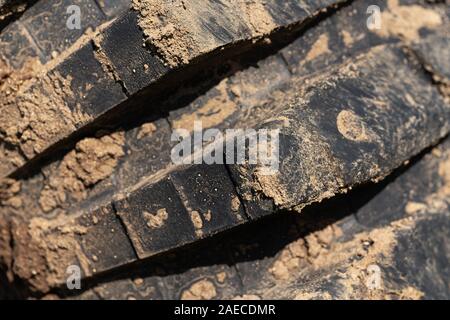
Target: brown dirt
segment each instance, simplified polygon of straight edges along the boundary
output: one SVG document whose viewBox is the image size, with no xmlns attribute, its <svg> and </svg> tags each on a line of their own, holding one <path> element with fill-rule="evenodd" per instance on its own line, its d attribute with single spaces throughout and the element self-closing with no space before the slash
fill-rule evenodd
<svg viewBox="0 0 450 320">
<path fill-rule="evenodd" d="M 67 195 L 78 201 L 85 199 L 87 195 L 86 189 L 108 177 L 113 171 L 117 164 L 119 159 L 124 155 L 123 147 L 124 141 L 124 132 L 117 132 L 100 138 L 88 138 L 79 142 L 74 149 L 63 158 L 56 172 L 50 176 L 41 192 L 39 201 L 41 208 L 44 212 L 50 212 L 56 208 L 62 206 L 66 201 Z"/>
<path fill-rule="evenodd" d="M 217 295 L 215 286 L 211 281 L 206 279 L 202 279 L 192 284 L 190 288 L 182 293 L 181 298 L 183 300 L 210 300 L 216 297 L 216 295 Z"/>
<path fill-rule="evenodd" d="M 86 232 L 85 228 L 72 223 L 70 228 L 66 216 L 63 215 L 51 221 L 41 218 L 33 218 L 28 224 L 22 222 L 16 221 L 13 228 L 14 232 L 14 244 L 13 253 L 14 257 L 13 270 L 14 274 L 20 278 L 25 280 L 30 284 L 32 288 L 42 292 L 47 292 L 50 288 L 65 282 L 67 277 L 65 272 L 67 267 L 71 265 L 80 265 L 83 272 L 90 275 L 88 259 L 84 255 L 75 237 Z"/>
<path fill-rule="evenodd" d="M 15 159 L 4 163 L 5 168 L 0 171 L 4 173 L 10 170 L 9 166 L 11 162 L 18 166 L 24 163 L 25 159 L 18 154 L 22 153 L 28 160 L 48 147 L 50 142 L 57 140 L 63 134 L 72 132 L 79 124 L 87 122 L 90 118 L 81 112 L 71 110 L 68 106 L 66 100 L 72 98 L 73 94 L 70 87 L 71 79 L 62 77 L 57 74 L 52 76 L 44 75 L 38 79 L 34 77 L 23 81 L 14 79 L 23 76 L 25 71 L 20 71 L 18 76 L 12 76 L 4 83 L 0 96 L 0 158 L 5 159 L 12 154 Z M 17 151 L 10 153 L 11 148 Z"/>
<path fill-rule="evenodd" d="M 400 37 L 407 41 L 413 41 L 419 38 L 419 30 L 424 27 L 434 28 L 442 24 L 442 19 L 440 15 L 434 11 L 417 5 L 404 5 L 406 6 L 399 5 L 399 0 L 388 0 L 388 10 L 381 12 L 381 29 L 373 30 L 381 36 L 386 37 L 393 36 Z"/>
<path fill-rule="evenodd" d="M 13 260 L 13 256 L 11 246 L 10 247 L 11 239 L 10 225 L 6 217 L 0 216 L 0 272 L 6 271 L 7 276 L 9 281 L 13 281 L 13 275 L 11 271 L 12 264 Z"/>
<path fill-rule="evenodd" d="M 164 208 L 157 210 L 156 214 L 145 212 L 143 214 L 144 217 L 147 222 L 147 226 L 150 228 L 156 228 L 154 229 L 161 228 L 164 224 L 165 222 L 168 218 L 168 214 L 165 208 Z"/>
<path fill-rule="evenodd" d="M 203 221 L 199 212 L 197 211 L 191 211 L 190 214 L 191 220 L 196 231 L 195 231 L 198 236 L 202 236 L 203 232 L 202 231 L 203 225 Z"/>
<path fill-rule="evenodd" d="M 25 62 L 24 66 L 18 70 L 12 70 L 1 60 L 0 62 L 0 159 L 8 159 L 8 161 L 0 161 L 0 175 L 5 175 L 24 164 L 26 160 L 33 157 L 48 147 L 51 143 L 72 132 L 77 128 L 91 120 L 90 116 L 80 111 L 78 104 L 72 111 L 65 101 L 74 97 L 70 86 L 71 78 L 64 78 L 59 74 L 50 75 L 50 72 L 71 54 L 79 49 L 89 41 L 93 40 L 106 28 L 110 25 L 110 21 L 93 30 L 89 28 L 70 48 L 60 53 L 43 66 L 37 59 L 31 59 Z"/>
<path fill-rule="evenodd" d="M 227 79 L 224 79 L 215 87 L 219 93 L 211 99 L 208 100 L 205 104 L 198 108 L 193 112 L 189 113 L 185 113 L 178 118 L 172 121 L 172 127 L 175 129 L 184 129 L 192 131 L 194 126 L 194 121 L 201 121 L 202 125 L 204 129 L 214 127 L 220 124 L 237 110 L 237 104 L 231 100 L 227 91 Z"/>
<path fill-rule="evenodd" d="M 344 29 L 341 33 L 344 43 L 347 47 L 353 46 L 352 45 L 354 41 L 353 37 L 352 37 L 351 33 L 345 30 Z"/>
<path fill-rule="evenodd" d="M 381 287 L 376 289 L 369 289 L 366 285 L 368 278 L 368 267 L 372 265 L 389 265 L 396 243 L 395 235 L 402 229 L 409 229 L 414 226 L 415 220 L 409 217 L 384 227 L 378 228 L 368 232 L 361 232 L 349 241 L 343 242 L 338 241 L 341 231 L 335 227 L 329 227 L 323 230 L 313 233 L 290 244 L 282 251 L 270 270 L 275 279 L 286 282 L 303 274 L 313 274 L 322 270 L 331 270 L 340 265 L 345 265 L 345 274 L 340 274 L 339 284 L 343 287 L 341 299 L 418 299 L 423 295 L 417 288 L 407 287 L 399 291 L 392 291 L 387 284 L 381 283 Z M 295 299 L 331 299 L 329 292 L 319 291 L 306 285 L 295 293 Z"/>
<path fill-rule="evenodd" d="M 405 207 L 405 212 L 410 215 L 411 215 L 415 214 L 419 212 L 426 211 L 427 207 L 427 205 L 423 203 L 413 202 L 408 202 L 406 206 Z"/>
<path fill-rule="evenodd" d="M 19 208 L 22 204 L 21 198 L 20 198 L 19 194 L 21 190 L 21 182 L 11 179 L 4 179 L 0 181 L 0 205 L 8 207 Z"/>
<path fill-rule="evenodd" d="M 343 110 L 338 114 L 336 122 L 339 131 L 346 139 L 354 141 L 369 141 L 371 140 L 369 131 L 362 118 L 357 115 L 351 110 Z"/>
<path fill-rule="evenodd" d="M 157 129 L 156 125 L 153 123 L 146 123 L 142 125 L 140 130 L 137 136 L 138 139 L 141 139 L 148 136 L 151 136 Z"/>
<path fill-rule="evenodd" d="M 331 53 L 329 49 L 328 43 L 329 41 L 328 37 L 325 33 L 319 36 L 319 37 L 313 45 L 310 50 L 306 56 L 304 62 L 303 60 L 303 64 L 311 61 L 316 59 L 319 56 L 325 54 Z"/>
</svg>

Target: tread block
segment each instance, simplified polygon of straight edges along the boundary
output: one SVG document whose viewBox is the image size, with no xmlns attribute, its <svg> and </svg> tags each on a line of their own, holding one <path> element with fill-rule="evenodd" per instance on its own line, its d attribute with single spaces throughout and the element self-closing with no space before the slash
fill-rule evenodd
<svg viewBox="0 0 450 320">
<path fill-rule="evenodd" d="M 96 58 L 94 54 L 94 48 L 92 42 L 88 43 L 71 55 L 71 57 L 55 68 L 52 72 L 59 72 L 63 77 L 71 79 L 71 89 L 75 96 L 74 102 L 77 104 L 68 105 L 73 110 L 79 108 L 84 112 L 92 116 L 97 116 L 108 110 L 110 106 L 118 104 L 127 98 L 123 92 L 121 85 L 114 80 L 110 75 L 105 72 L 100 63 Z"/>
<path fill-rule="evenodd" d="M 199 236 L 209 236 L 222 230 L 231 228 L 245 221 L 245 215 L 234 187 L 231 181 L 224 165 L 214 164 L 212 165 L 203 164 L 199 165 L 194 165 L 185 170 L 181 170 L 169 175 L 183 202 L 193 219 L 197 219 L 196 227 L 196 231 Z"/>
<path fill-rule="evenodd" d="M 58 0 L 56 1 L 40 1 L 26 12 L 21 20 L 22 23 L 36 42 L 40 49 L 42 50 L 44 62 L 51 60 L 54 55 L 62 52 L 76 42 L 90 26 L 95 28 L 105 21 L 103 14 L 96 4 L 94 0 Z M 67 12 L 67 8 L 72 5 L 76 5 L 80 7 L 80 29 L 69 29 L 66 24 L 70 16 Z"/>
<path fill-rule="evenodd" d="M 115 202 L 115 206 L 119 215 L 126 227 L 130 238 L 140 259 L 144 258 L 186 243 L 191 242 L 196 240 L 194 226 L 179 197 L 176 190 L 169 179 L 165 178 L 157 183 L 143 187 L 127 196 L 126 199 Z"/>
<path fill-rule="evenodd" d="M 135 93 L 161 77 L 167 70 L 163 63 L 150 52 L 144 45 L 144 36 L 137 23 L 137 12 L 131 11 L 124 16 L 120 18 L 103 34 L 103 39 L 98 43 L 111 62 L 113 67 L 124 84 L 130 95 Z"/>
<path fill-rule="evenodd" d="M 97 209 L 92 212 L 83 215 L 78 218 L 79 224 L 87 229 L 86 233 L 78 237 L 83 251 L 89 261 L 93 272 L 99 272 L 107 270 L 135 260 L 137 259 L 133 248 L 120 220 L 116 215 L 111 205 L 108 205 Z"/>
<path fill-rule="evenodd" d="M 122 188 L 124 189 L 138 182 L 142 177 L 150 175 L 164 169 L 171 161 L 170 156 L 172 145 L 170 137 L 172 133 L 171 129 L 166 119 L 161 119 L 153 122 L 149 121 L 142 125 L 125 132 L 125 143 L 124 148 L 126 151 L 126 155 L 114 173 L 114 178 L 117 183 L 119 189 Z"/>
<path fill-rule="evenodd" d="M 270 1 L 265 3 L 264 5 L 266 9 L 270 14 L 275 22 L 279 25 L 282 25 L 286 23 L 292 23 L 301 19 L 298 18 L 301 17 L 305 18 L 309 15 L 303 3 L 281 0 Z"/>
</svg>

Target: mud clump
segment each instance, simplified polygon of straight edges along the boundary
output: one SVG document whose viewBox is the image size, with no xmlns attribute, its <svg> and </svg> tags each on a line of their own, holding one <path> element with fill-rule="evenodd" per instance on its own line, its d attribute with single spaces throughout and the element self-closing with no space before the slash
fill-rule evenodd
<svg viewBox="0 0 450 320">
<path fill-rule="evenodd" d="M 140 14 L 139 24 L 147 38 L 148 45 L 153 48 L 165 64 L 173 67 L 188 63 L 195 58 L 227 44 L 211 31 L 215 28 L 222 28 L 238 40 L 243 40 L 242 30 L 246 30 L 249 38 L 259 38 L 273 30 L 276 26 L 271 15 L 264 6 L 264 1 L 258 0 L 251 1 L 237 0 L 222 2 L 198 1 L 185 1 L 133 0 L 133 6 Z"/>
<path fill-rule="evenodd" d="M 227 91 L 227 79 L 220 82 L 214 89 L 217 90 L 217 94 L 211 99 L 191 113 L 185 113 L 172 121 L 172 127 L 175 129 L 185 129 L 190 131 L 194 131 L 194 121 L 201 121 L 203 128 L 212 128 L 221 124 L 229 117 L 237 111 L 237 104 L 230 97 Z"/>
<path fill-rule="evenodd" d="M 43 74 L 44 70 L 42 65 L 37 62 L 28 62 L 24 68 L 2 77 L 1 83 L 0 104 L 0 159 L 7 159 L 0 166 L 0 174 L 7 174 L 12 170 L 24 164 L 26 160 L 31 158 L 45 150 L 52 141 L 56 141 L 61 135 L 67 134 L 75 130 L 79 124 L 88 122 L 90 117 L 80 111 L 78 104 L 73 111 L 68 105 L 68 101 L 72 101 L 74 96 L 71 87 L 71 77 L 64 78 L 59 73 Z"/>
<path fill-rule="evenodd" d="M 137 139 L 141 139 L 145 137 L 151 136 L 157 129 L 156 125 L 153 123 L 146 123 L 142 125 L 140 130 L 137 136 Z"/>
<path fill-rule="evenodd" d="M 98 138 L 88 138 L 80 141 L 72 151 L 65 156 L 59 165 L 57 172 L 49 177 L 40 195 L 39 203 L 43 211 L 47 213 L 58 207 L 60 207 L 67 201 L 67 195 L 78 201 L 85 199 L 87 195 L 87 188 L 92 186 L 108 177 L 113 171 L 121 157 L 125 155 L 123 147 L 125 137 L 123 132 L 118 132 Z"/>
<path fill-rule="evenodd" d="M 191 211 L 190 213 L 190 217 L 193 225 L 196 230 L 195 233 L 196 231 L 197 236 L 202 236 L 203 234 L 202 227 L 203 229 L 203 221 L 199 212 L 197 211 Z"/>
<path fill-rule="evenodd" d="M 21 190 L 21 182 L 13 179 L 4 179 L 0 181 L 0 205 L 9 207 L 18 208 L 22 207 L 22 201 L 19 195 Z"/>
<path fill-rule="evenodd" d="M 333 240 L 342 235 L 341 229 L 333 226 L 328 226 L 327 228 L 309 235 L 304 238 L 301 238 L 289 244 L 285 249 L 281 251 L 279 258 L 275 262 L 269 272 L 278 280 L 288 280 L 292 274 L 297 273 L 302 265 L 314 265 L 316 259 L 318 259 L 320 255 L 326 253 Z"/>
<path fill-rule="evenodd" d="M 314 60 L 321 55 L 331 53 L 330 49 L 329 48 L 329 40 L 327 35 L 326 34 L 322 34 L 316 41 L 313 45 L 311 49 L 306 56 L 304 61 L 303 64 L 308 62 Z"/>
<path fill-rule="evenodd" d="M 336 123 L 339 131 L 346 139 L 354 141 L 370 141 L 370 134 L 367 127 L 364 123 L 363 119 L 362 119 L 351 110 L 343 110 L 338 114 Z"/>
<path fill-rule="evenodd" d="M 144 217 L 147 222 L 147 227 L 157 229 L 162 227 L 167 219 L 168 219 L 168 214 L 165 208 L 164 208 L 157 210 L 156 214 L 145 212 L 143 214 Z"/>
<path fill-rule="evenodd" d="M 67 277 L 66 268 L 72 265 L 79 265 L 84 272 L 89 272 L 89 263 L 87 259 L 84 255 L 75 237 L 86 232 L 85 228 L 74 224 L 70 227 L 67 226 L 67 216 L 61 216 L 51 221 L 41 218 L 34 218 L 28 224 L 21 221 L 15 221 L 12 228 L 14 240 L 13 254 L 15 258 L 13 264 L 12 268 L 14 275 L 30 284 L 30 289 L 40 292 L 47 292 L 50 288 L 65 283 Z"/>
<path fill-rule="evenodd" d="M 206 279 L 203 279 L 193 284 L 189 289 L 184 291 L 181 296 L 182 301 L 183 300 L 210 300 L 216 297 L 217 295 L 216 289 L 214 284 L 210 281 Z"/>
</svg>

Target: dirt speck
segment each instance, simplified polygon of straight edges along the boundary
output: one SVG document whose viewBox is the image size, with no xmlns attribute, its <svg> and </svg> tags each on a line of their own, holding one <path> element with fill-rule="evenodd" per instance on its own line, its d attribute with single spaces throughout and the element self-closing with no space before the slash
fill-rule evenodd
<svg viewBox="0 0 450 320">
<path fill-rule="evenodd" d="M 196 230 L 196 234 L 200 237 L 203 233 L 201 229 L 202 229 L 203 225 L 203 221 L 199 212 L 194 210 L 195 211 L 191 211 L 190 214 L 191 220 Z"/>
<path fill-rule="evenodd" d="M 348 31 L 344 30 L 341 32 L 344 43 L 347 47 L 349 47 L 353 44 L 354 40 L 352 36 Z"/>
<path fill-rule="evenodd" d="M 184 291 L 181 296 L 182 301 L 183 300 L 210 300 L 216 297 L 217 295 L 215 285 L 210 281 L 206 279 L 203 279 L 193 284 L 189 289 Z"/>
<path fill-rule="evenodd" d="M 14 243 L 13 253 L 15 257 L 12 269 L 15 275 L 29 283 L 31 287 L 42 292 L 46 292 L 52 287 L 65 283 L 67 277 L 66 270 L 70 265 L 79 264 L 84 273 L 89 274 L 89 261 L 82 251 L 76 237 L 85 233 L 87 229 L 78 225 L 67 226 L 67 216 L 62 215 L 51 221 L 41 218 L 32 218 L 28 224 L 23 221 L 15 221 L 13 229 Z"/>
<path fill-rule="evenodd" d="M 234 212 L 238 212 L 240 207 L 240 201 L 238 197 L 237 196 L 233 196 L 231 200 L 231 210 Z"/>
<path fill-rule="evenodd" d="M 408 202 L 405 207 L 405 212 L 410 215 L 412 215 L 422 211 L 426 211 L 428 207 L 425 203 L 414 202 L 410 201 L 412 202 Z"/>
<path fill-rule="evenodd" d="M 167 219 L 168 219 L 168 214 L 165 208 L 161 208 L 163 209 L 158 209 L 156 213 L 155 214 L 146 212 L 143 212 L 144 219 L 147 221 L 147 227 L 157 229 L 162 227 Z"/>
<path fill-rule="evenodd" d="M 338 114 L 336 122 L 337 127 L 339 132 L 347 139 L 353 141 L 370 141 L 370 135 L 362 118 L 357 115 L 351 110 L 343 110 Z"/>
<path fill-rule="evenodd" d="M 220 283 L 224 283 L 226 279 L 227 276 L 225 272 L 221 272 L 217 274 L 216 277 L 218 282 Z"/>
<path fill-rule="evenodd" d="M 211 221 L 212 215 L 211 210 L 208 209 L 206 213 L 205 212 L 204 217 L 207 222 Z"/>
<path fill-rule="evenodd" d="M 328 53 L 330 53 L 329 46 L 328 41 L 329 43 L 328 35 L 322 33 L 313 45 L 308 53 L 305 58 L 305 63 L 311 61 L 315 59 L 319 56 Z"/>
<path fill-rule="evenodd" d="M 141 139 L 145 137 L 150 136 L 157 130 L 156 125 L 153 123 L 146 123 L 142 125 L 139 132 L 137 136 L 138 139 Z"/>
</svg>

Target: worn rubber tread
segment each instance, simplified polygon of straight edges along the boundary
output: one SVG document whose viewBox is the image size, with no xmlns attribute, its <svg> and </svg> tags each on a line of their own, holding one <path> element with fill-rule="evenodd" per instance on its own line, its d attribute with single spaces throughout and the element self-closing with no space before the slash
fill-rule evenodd
<svg viewBox="0 0 450 320">
<path fill-rule="evenodd" d="M 61 259 L 68 264 L 81 264 L 85 277 L 96 279 L 98 273 L 113 273 L 148 258 L 233 228 L 243 223 L 286 209 L 300 210 L 304 207 L 371 180 L 378 181 L 425 148 L 435 143 L 449 132 L 449 107 L 422 67 L 434 76 L 445 71 L 445 57 L 427 50 L 435 42 L 445 50 L 448 46 L 448 37 L 423 35 L 412 45 L 396 37 L 382 38 L 369 33 L 350 45 L 341 46 L 345 38 L 334 31 L 333 22 L 349 33 L 355 32 L 355 24 L 348 22 L 348 13 L 364 9 L 364 3 L 356 2 L 313 28 L 279 53 L 259 62 L 257 68 L 248 68 L 227 78 L 183 108 L 171 112 L 167 119 L 151 116 L 136 127 L 132 125 L 115 133 L 100 133 L 108 144 L 117 139 L 122 149 L 110 176 L 86 184 L 86 194 L 81 201 L 65 190 L 63 199 L 49 210 L 43 210 L 39 192 L 52 188 L 51 178 L 57 178 L 66 157 L 43 167 L 42 171 L 23 180 L 19 194 L 29 194 L 28 199 L 17 208 L 17 202 L 6 200 L 4 213 L 18 218 L 15 224 L 16 261 L 12 270 L 34 290 L 43 293 L 64 283 L 65 266 L 60 264 L 55 270 L 53 258 Z M 203 119 L 203 111 L 210 101 L 218 101 L 228 107 L 231 100 L 238 107 L 210 126 L 223 129 L 244 126 L 259 128 L 281 128 L 283 160 L 291 156 L 291 161 L 282 162 L 282 169 L 276 179 L 277 189 L 285 189 L 288 198 L 271 193 L 275 188 L 260 183 L 251 166 L 195 166 L 175 167 L 170 165 L 170 134 L 179 124 L 191 125 L 183 119 Z M 116 74 L 118 69 L 107 55 L 110 69 L 102 69 L 94 54 L 103 53 L 115 54 L 113 40 L 91 41 L 74 55 L 78 60 L 67 60 L 55 69 L 70 75 L 70 70 L 82 62 L 87 73 L 71 83 L 76 88 L 83 88 L 83 77 L 90 77 L 89 70 L 96 68 L 103 77 L 91 80 L 99 82 L 90 101 L 90 112 L 102 112 L 108 108 L 105 98 L 119 101 L 127 98 L 130 92 L 140 90 L 129 86 L 140 82 L 141 74 L 128 67 Z M 181 288 L 210 272 L 220 298 L 246 293 L 242 287 L 254 285 L 257 280 L 249 273 L 260 261 L 235 267 L 197 268 L 184 279 L 145 279 L 143 291 L 150 294 L 141 297 L 165 298 L 182 296 Z M 130 279 L 104 284 L 85 295 L 109 298 L 142 295 L 138 285 Z M 36 261 L 24 261 L 23 255 L 27 248 L 32 248 L 38 240 L 68 240 L 75 249 L 68 255 L 44 251 Z M 303 173 L 304 163 L 322 153 L 321 146 L 327 150 L 325 159 L 331 154 L 331 167 L 327 161 L 318 165 L 318 186 L 311 184 L 313 174 Z M 358 132 L 342 131 L 336 121 L 342 111 L 354 117 L 367 134 L 364 138 Z M 328 37 L 328 47 L 334 49 L 308 60 L 308 53 L 325 33 Z M 129 24 L 130 14 L 115 22 L 112 35 L 123 33 L 137 21 Z M 356 215 L 358 225 L 375 223 L 380 217 L 367 217 L 378 210 L 368 208 L 364 213 Z M 165 208 L 169 213 L 162 228 L 155 228 L 150 216 Z M 301 142 L 307 132 L 318 141 L 311 156 Z M 28 230 L 34 222 L 47 220 L 49 224 L 37 234 L 30 234 Z M 121 92 L 116 97 L 105 92 L 102 87 L 111 88 L 113 82 L 116 87 L 112 92 Z M 388 220 L 398 216 L 401 209 L 385 215 Z M 410 46 L 418 52 L 417 56 L 408 56 Z M 130 38 L 133 47 L 137 46 L 140 37 Z M 371 92 L 372 87 L 381 87 L 375 98 Z M 252 84 L 257 90 L 248 90 L 241 84 Z M 414 98 L 408 97 L 411 88 L 417 89 Z M 229 285 L 220 283 L 224 272 Z M 117 82 L 124 74 L 130 81 Z M 378 111 L 380 97 L 385 110 Z M 274 234 L 274 241 L 280 241 L 281 234 Z M 357 224 L 346 219 L 349 228 Z M 146 60 L 145 49 L 139 59 Z M 114 77 L 105 77 L 107 72 L 112 72 Z M 73 149 L 77 152 L 82 148 L 80 144 Z M 288 123 L 296 123 L 292 130 Z M 398 130 L 402 125 L 409 130 Z M 74 101 L 84 95 L 80 92 Z M 423 108 L 431 101 L 431 107 Z"/>
</svg>

